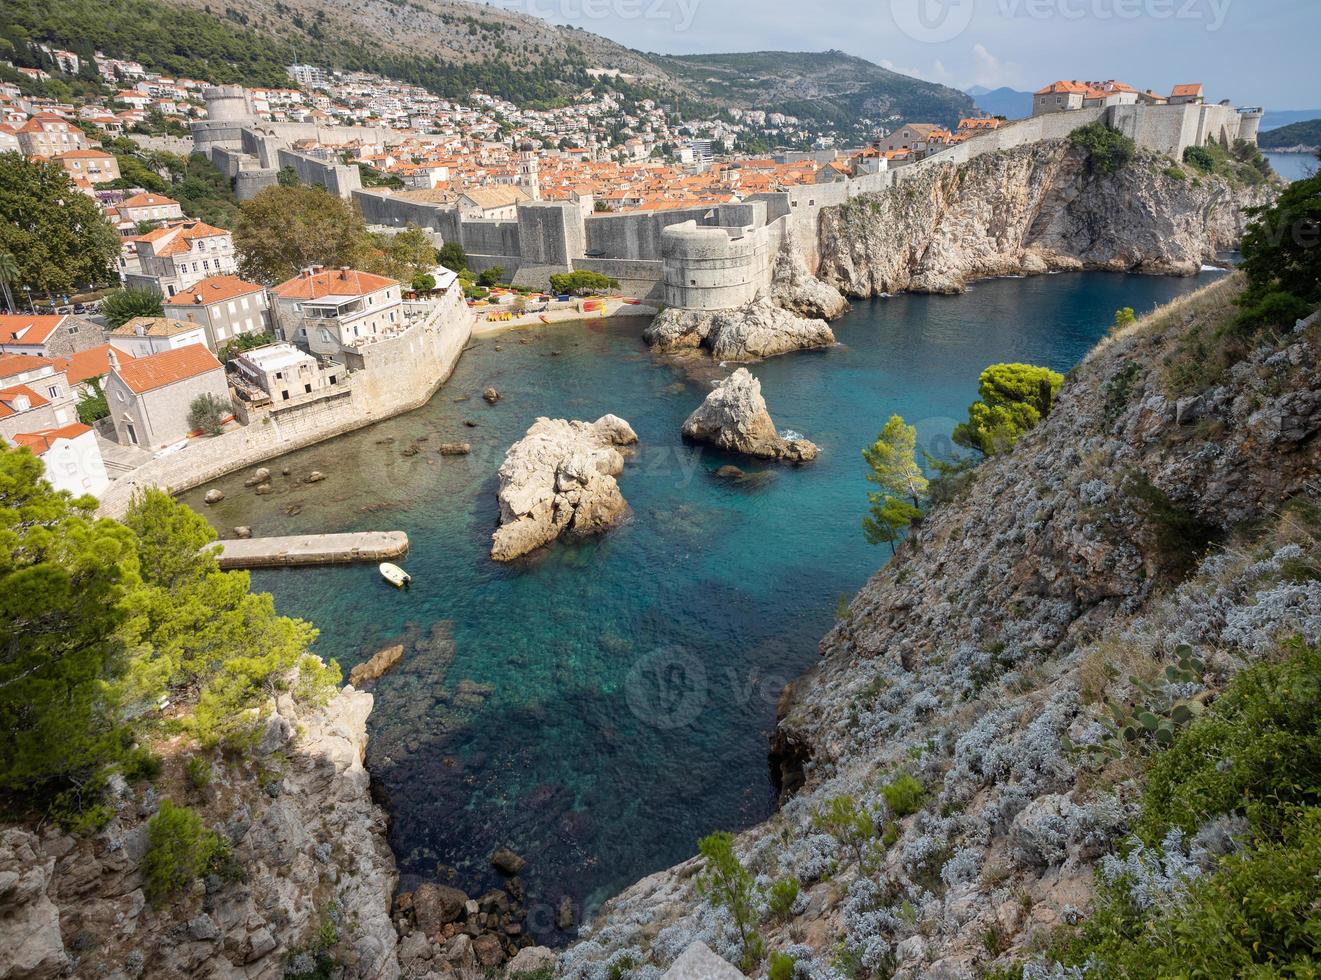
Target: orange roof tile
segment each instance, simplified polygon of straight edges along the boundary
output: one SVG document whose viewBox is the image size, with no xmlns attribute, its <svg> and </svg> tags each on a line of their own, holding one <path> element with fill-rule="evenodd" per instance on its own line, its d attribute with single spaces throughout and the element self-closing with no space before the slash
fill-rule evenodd
<svg viewBox="0 0 1321 980">
<path fill-rule="evenodd" d="M 272 288 L 272 292 L 281 298 L 311 300 L 330 295 L 350 295 L 361 296 L 398 284 L 397 280 L 351 269 L 337 269 L 325 270 L 320 269 L 309 274 L 301 274 Z"/>
<path fill-rule="evenodd" d="M 49 450 L 57 439 L 72 439 L 92 431 L 91 427 L 82 423 L 72 423 L 66 426 L 38 431 L 31 433 L 18 433 L 13 437 L 16 444 L 27 447 L 36 455 L 40 456 Z"/>
<path fill-rule="evenodd" d="M 21 354 L 0 354 L 0 381 L 11 377 L 46 366 L 61 367 L 60 362 L 42 356 Z"/>
<path fill-rule="evenodd" d="M 67 317 L 67 315 L 41 315 L 0 315 L 0 343 L 31 345 L 42 345 Z"/>
<path fill-rule="evenodd" d="M 49 401 L 26 385 L 20 384 L 0 390 L 0 418 L 7 418 L 28 410 L 46 405 Z M 17 407 L 18 400 L 25 395 L 29 401 L 26 408 Z"/>
<path fill-rule="evenodd" d="M 165 196 L 148 192 L 144 192 L 135 195 L 123 201 L 118 207 L 122 208 L 157 207 L 161 206 L 178 205 L 177 201 Z"/>
<path fill-rule="evenodd" d="M 193 344 L 132 360 L 122 361 L 112 370 L 133 392 L 140 394 L 216 370 L 222 370 L 220 363 L 204 345 Z"/>
<path fill-rule="evenodd" d="M 228 275 L 216 275 L 201 280 L 188 289 L 179 293 L 164 303 L 165 307 L 182 307 L 213 304 L 264 290 L 262 285 L 247 282 L 236 276 Z"/>
<path fill-rule="evenodd" d="M 112 347 L 107 343 L 75 353 L 63 363 L 69 385 L 76 385 L 93 378 L 105 376 L 109 370 L 109 353 Z M 118 358 L 131 360 L 132 356 L 116 348 L 115 353 Z"/>
</svg>

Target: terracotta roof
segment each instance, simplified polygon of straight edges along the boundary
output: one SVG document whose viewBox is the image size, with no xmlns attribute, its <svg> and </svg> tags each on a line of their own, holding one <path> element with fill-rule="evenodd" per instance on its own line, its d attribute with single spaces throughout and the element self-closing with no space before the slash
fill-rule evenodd
<svg viewBox="0 0 1321 980">
<path fill-rule="evenodd" d="M 0 381 L 11 377 L 47 366 L 54 367 L 60 366 L 57 361 L 37 355 L 15 354 L 0 354 Z"/>
<path fill-rule="evenodd" d="M 144 192 L 135 195 L 123 201 L 118 207 L 122 208 L 155 207 L 173 205 L 177 206 L 178 202 L 168 197 L 148 192 Z"/>
<path fill-rule="evenodd" d="M 48 404 L 48 400 L 26 385 L 19 384 L 0 390 L 0 418 L 5 418 Z M 21 409 L 15 406 L 21 396 L 26 396 L 29 402 L 28 406 Z"/>
<path fill-rule="evenodd" d="M 203 344 L 193 344 L 136 359 L 123 361 L 112 371 L 134 392 L 140 394 L 216 370 L 221 370 L 220 363 Z"/>
<path fill-rule="evenodd" d="M 64 152 L 56 155 L 54 159 L 58 160 L 71 159 L 98 159 L 113 158 L 113 154 L 99 149 L 79 149 Z"/>
<path fill-rule="evenodd" d="M 63 427 L 41 430 L 31 433 L 19 433 L 14 435 L 14 441 L 17 445 L 28 447 L 35 455 L 42 455 L 49 450 L 57 439 L 72 439 L 92 431 L 91 427 L 82 423 L 72 423 Z"/>
<path fill-rule="evenodd" d="M 164 307 L 184 307 L 217 303 L 264 290 L 262 285 L 247 282 L 236 276 L 228 275 L 219 275 L 205 278 L 186 290 L 179 293 L 164 303 Z"/>
<path fill-rule="evenodd" d="M 1173 88 L 1171 97 L 1192 96 L 1202 95 L 1203 91 L 1203 85 L 1199 83 L 1195 84 L 1185 84 L 1177 85 Z"/>
<path fill-rule="evenodd" d="M 67 319 L 67 315 L 18 315 L 0 315 L 0 343 L 35 345 L 44 344 L 51 334 Z"/>
<path fill-rule="evenodd" d="M 312 300 L 327 296 L 338 295 L 362 296 L 399 284 L 397 280 L 351 269 L 337 269 L 325 270 L 320 268 L 310 273 L 303 273 L 272 288 L 272 292 L 283 299 Z"/>
<path fill-rule="evenodd" d="M 1087 84 L 1076 80 L 1066 81 L 1061 80 L 1053 83 L 1041 89 L 1034 93 L 1036 95 L 1042 95 L 1060 93 L 1070 93 L 1085 94 L 1088 88 Z"/>
<path fill-rule="evenodd" d="M 154 255 L 160 256 L 190 252 L 189 242 L 196 239 L 221 236 L 230 234 L 227 230 L 211 226 L 199 220 L 155 229 L 141 236 L 137 236 L 136 241 L 143 241 L 152 243 Z"/>
<path fill-rule="evenodd" d="M 105 376 L 109 370 L 109 353 L 112 347 L 107 343 L 75 353 L 62 364 L 68 383 L 72 385 L 79 384 L 90 379 Z M 132 360 L 131 356 L 115 347 L 115 355 L 122 360 Z"/>
<path fill-rule="evenodd" d="M 111 331 L 111 335 L 126 337 L 136 336 L 171 337 L 186 332 L 202 329 L 198 324 L 163 316 L 155 317 L 142 316 L 133 318 Z"/>
<path fill-rule="evenodd" d="M 464 191 L 462 196 L 466 197 L 479 207 L 483 209 L 489 209 L 508 206 L 528 201 L 528 195 L 520 188 L 514 185 L 493 185 L 493 186 L 474 188 Z"/>
</svg>

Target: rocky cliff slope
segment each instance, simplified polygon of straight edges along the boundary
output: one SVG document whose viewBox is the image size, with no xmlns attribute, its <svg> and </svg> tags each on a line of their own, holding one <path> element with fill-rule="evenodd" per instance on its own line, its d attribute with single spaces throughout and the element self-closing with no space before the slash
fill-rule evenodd
<svg viewBox="0 0 1321 980">
<path fill-rule="evenodd" d="M 1103 701 L 1141 705 L 1145 692 L 1207 700 L 1238 670 L 1270 651 L 1281 634 L 1321 638 L 1321 580 L 1294 568 L 1316 568 L 1321 546 L 1315 483 L 1321 458 L 1321 323 L 1227 354 L 1222 329 L 1238 284 L 1233 278 L 1171 305 L 1103 343 L 1073 372 L 1051 414 L 1010 453 L 982 463 L 968 487 L 929 514 L 859 594 L 822 644 L 820 665 L 786 691 L 772 749 L 785 804 L 771 819 L 737 837 L 736 852 L 763 888 L 793 877 L 801 888 L 777 909 L 760 899 L 756 924 L 771 950 L 792 956 L 797 978 L 972 976 L 1030 955 L 1056 927 L 1090 913 L 1095 867 L 1133 827 L 1141 769 L 1132 758 L 1069 748 L 1104 745 Z M 568 976 L 654 977 L 696 939 L 737 963 L 740 944 L 730 916 L 696 892 L 697 859 L 645 879 L 611 901 L 561 963 Z M 1205 667 L 1182 674 L 1188 643 Z M 1212 827 L 1193 849 L 1204 858 L 1213 849 Z"/>
<path fill-rule="evenodd" d="M 1191 275 L 1220 251 L 1238 244 L 1246 223 L 1245 208 L 1265 203 L 1273 192 L 1268 186 L 1234 186 L 1222 179 L 1186 172 L 1167 158 L 1144 150 L 1114 174 L 1095 172 L 1087 154 L 1067 140 L 1053 140 L 976 158 L 964 165 L 935 165 L 883 192 L 861 195 L 844 205 L 821 211 L 817 276 L 851 296 L 866 297 L 905 290 L 940 293 L 961 292 L 969 281 L 979 278 L 1084 269 Z"/>
<path fill-rule="evenodd" d="M 385 841 L 385 814 L 370 800 L 368 775 L 362 763 L 372 696 L 348 687 L 325 708 L 309 712 L 282 696 L 254 753 L 242 760 L 209 763 L 209 771 L 193 775 L 162 746 L 167 767 L 151 785 L 113 787 L 114 815 L 95 835 L 75 837 L 50 824 L 38 830 L 7 828 L 0 837 L 0 977 L 36 980 L 64 975 L 117 978 L 186 976 L 276 978 L 289 974 L 311 976 L 332 961 L 345 977 L 388 980 L 400 975 L 390 904 L 397 881 L 394 859 Z M 232 873 L 196 881 L 186 892 L 155 907 L 144 895 L 144 861 L 149 849 L 147 824 L 163 797 L 195 809 L 233 845 Z"/>
</svg>

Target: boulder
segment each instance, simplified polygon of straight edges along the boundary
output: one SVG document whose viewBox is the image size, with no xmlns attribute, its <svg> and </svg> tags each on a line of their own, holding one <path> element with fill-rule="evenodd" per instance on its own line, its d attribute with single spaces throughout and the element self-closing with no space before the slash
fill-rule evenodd
<svg viewBox="0 0 1321 980">
<path fill-rule="evenodd" d="M 244 481 L 244 487 L 254 487 L 269 481 L 271 477 L 271 469 L 264 467 L 259 467 L 253 474 Z"/>
<path fill-rule="evenodd" d="M 273 486 L 268 482 L 255 486 L 255 493 L 259 495 L 266 495 L 273 492 Z"/>
<path fill-rule="evenodd" d="M 250 539 L 252 536 L 252 531 L 250 526 L 235 526 L 232 532 L 235 539 Z"/>
<path fill-rule="evenodd" d="M 472 948 L 478 964 L 485 969 L 491 969 L 497 967 L 504 962 L 506 955 L 499 938 L 495 935 L 487 933 L 478 936 L 472 940 Z"/>
<path fill-rule="evenodd" d="M 529 946 L 519 950 L 507 966 L 506 975 L 510 977 L 523 973 L 533 973 L 548 967 L 553 967 L 556 961 L 556 956 L 553 950 L 543 946 Z"/>
<path fill-rule="evenodd" d="M 493 387 L 489 387 L 484 390 L 482 397 L 489 404 L 494 404 L 502 397 L 499 391 Z"/>
<path fill-rule="evenodd" d="M 450 886 L 431 883 L 425 883 L 416 889 L 413 896 L 413 913 L 418 926 L 429 936 L 434 939 L 438 938 L 444 925 L 457 921 L 464 916 L 468 896 L 460 890 Z"/>
<path fill-rule="evenodd" d="M 786 439 L 780 436 L 768 412 L 759 381 L 745 368 L 740 368 L 718 384 L 708 395 L 701 406 L 691 414 L 682 427 L 683 436 L 697 441 L 706 442 L 726 450 L 759 457 L 778 459 L 799 463 L 815 459 L 819 449 L 806 439 Z"/>
<path fill-rule="evenodd" d="M 510 877 L 517 875 L 526 867 L 527 861 L 508 847 L 501 847 L 491 855 L 491 863 L 503 874 Z"/>
<path fill-rule="evenodd" d="M 397 664 L 403 654 L 403 645 L 395 645 L 377 652 L 367 661 L 357 665 L 352 668 L 349 675 L 349 683 L 356 688 L 360 688 L 364 683 L 377 680 Z"/>
<path fill-rule="evenodd" d="M 55 859 L 41 855 L 38 837 L 21 830 L 9 829 L 0 834 L 0 906 L 4 911 L 0 921 L 0 976 L 33 980 L 44 980 L 63 974 L 69 961 L 62 941 L 59 910 L 47 893 L 55 868 Z"/>
<path fill-rule="evenodd" d="M 662 976 L 663 980 L 737 980 L 744 975 L 738 969 L 715 953 L 704 943 L 699 940 L 689 945 Z"/>
<path fill-rule="evenodd" d="M 203 499 L 206 504 L 211 505 L 218 503 L 225 499 L 225 495 L 223 491 L 217 488 L 212 488 L 207 491 Z"/>
<path fill-rule="evenodd" d="M 643 332 L 643 339 L 654 349 L 665 354 L 703 348 L 720 361 L 750 361 L 798 350 L 828 346 L 835 343 L 835 336 L 825 320 L 804 318 L 760 299 L 746 306 L 727 310 L 707 311 L 668 308 L 657 315 Z"/>
<path fill-rule="evenodd" d="M 468 455 L 471 451 L 471 444 L 467 442 L 454 442 L 450 443 L 443 443 L 438 446 L 437 451 L 442 455 L 449 456 Z"/>
<path fill-rule="evenodd" d="M 326 479 L 325 475 L 320 470 L 313 470 L 305 477 L 303 482 L 309 484 L 320 482 Z"/>
<path fill-rule="evenodd" d="M 551 542 L 561 535 L 583 536 L 601 533 L 619 521 L 628 509 L 615 478 L 623 471 L 624 458 L 619 449 L 637 443 L 637 437 L 627 422 L 609 414 L 593 423 L 538 418 L 522 439 L 510 447 L 499 470 L 500 525 L 493 535 L 491 556 L 498 561 L 509 561 Z"/>
</svg>

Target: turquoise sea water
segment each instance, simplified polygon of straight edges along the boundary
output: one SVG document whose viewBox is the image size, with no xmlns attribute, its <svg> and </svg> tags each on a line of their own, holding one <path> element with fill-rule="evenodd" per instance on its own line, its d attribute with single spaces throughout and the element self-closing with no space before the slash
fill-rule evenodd
<svg viewBox="0 0 1321 980">
<path fill-rule="evenodd" d="M 1145 310 L 1207 281 L 1083 274 L 984 282 L 959 297 L 904 296 L 862 303 L 835 327 L 840 346 L 754 364 L 775 421 L 819 443 L 822 457 L 802 469 L 766 465 L 683 444 L 679 429 L 721 368 L 670 362 L 645 351 L 638 318 L 563 325 L 476 341 L 442 391 L 423 409 L 276 462 L 275 494 L 260 497 L 242 487 L 243 472 L 216 483 L 229 495 L 218 507 L 203 507 L 201 487 L 185 498 L 223 528 L 248 523 L 255 534 L 403 528 L 412 540 L 410 591 L 394 592 L 371 566 L 271 571 L 252 576 L 285 613 L 309 618 L 322 629 L 317 651 L 349 667 L 401 637 L 408 647 L 404 661 L 377 685 L 368 760 L 406 885 L 447 875 L 473 895 L 495 882 L 486 858 L 500 844 L 524 853 L 533 932 L 555 942 L 550 910 L 564 893 L 590 907 L 637 878 L 693 854 L 697 838 L 717 828 L 741 828 L 766 816 L 774 805 L 765 742 L 782 685 L 812 663 L 840 595 L 852 595 L 888 555 L 862 540 L 866 485 L 860 452 L 894 411 L 918 425 L 922 445 L 941 453 L 986 363 L 1017 359 L 1067 370 L 1105 332 L 1118 306 Z M 641 448 L 620 479 L 632 518 L 599 540 L 551 548 L 509 567 L 488 560 L 489 539 L 497 518 L 495 473 L 506 449 L 538 415 L 593 419 L 607 412 L 622 416 L 639 432 Z M 472 456 L 441 457 L 437 443 L 470 440 Z M 736 482 L 714 476 L 728 462 L 748 474 Z M 504 394 L 494 407 L 479 398 L 489 384 Z M 313 468 L 329 476 L 314 486 L 297 481 Z"/>
</svg>

